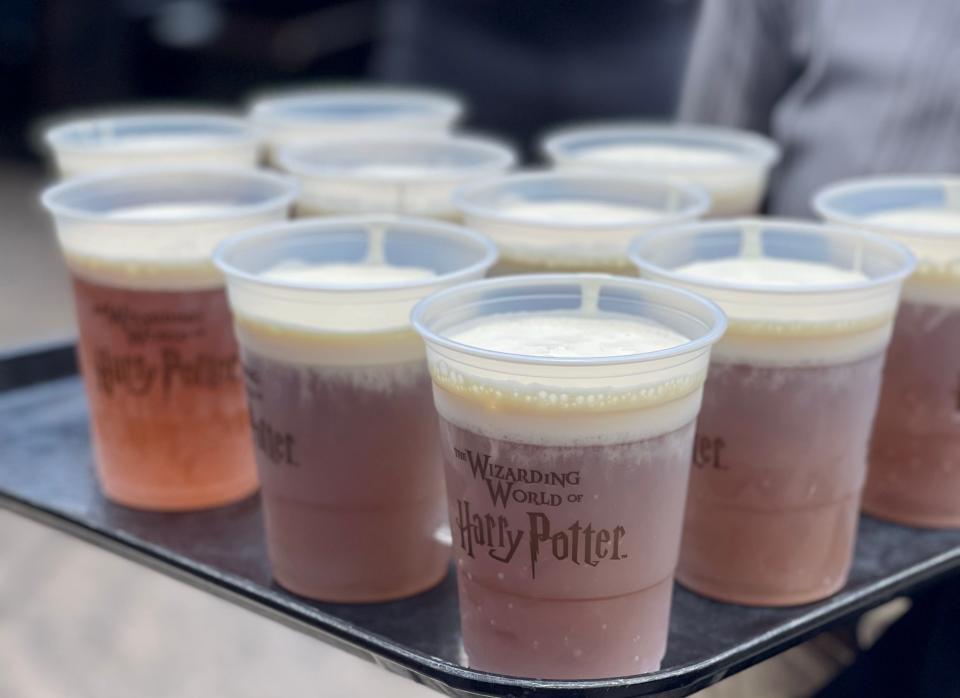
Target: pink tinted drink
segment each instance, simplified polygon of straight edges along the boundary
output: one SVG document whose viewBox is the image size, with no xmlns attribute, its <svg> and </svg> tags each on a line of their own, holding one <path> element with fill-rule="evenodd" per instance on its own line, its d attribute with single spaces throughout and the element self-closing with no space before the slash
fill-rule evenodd
<svg viewBox="0 0 960 698">
<path fill-rule="evenodd" d="M 858 519 L 868 443 L 883 363 L 882 351 L 851 362 L 826 366 L 762 366 L 714 361 L 706 383 L 696 437 L 679 580 L 689 588 L 727 601 L 773 605 L 795 605 L 832 594 L 844 584 L 849 570 Z"/>
<path fill-rule="evenodd" d="M 858 231 L 772 219 L 746 219 L 676 227 L 638 238 L 632 254 L 643 275 L 671 281 L 708 295 L 724 309 L 731 326 L 714 350 L 697 428 L 690 488 L 677 579 L 698 593 L 720 600 L 751 605 L 796 605 L 827 597 L 845 584 L 851 565 L 871 429 L 880 388 L 882 367 L 902 280 L 914 264 L 904 247 Z"/>
<path fill-rule="evenodd" d="M 664 655 L 674 571 L 689 470 L 692 421 L 669 433 L 628 443 L 587 446 L 544 446 L 494 439 L 441 420 L 453 541 L 458 558 L 462 634 L 471 666 L 506 674 L 558 678 L 602 677 L 657 670 Z"/>
<path fill-rule="evenodd" d="M 598 284 L 643 289 L 648 284 L 612 277 L 549 275 L 507 278 L 450 291 L 423 303 L 418 327 L 427 339 L 436 406 L 441 418 L 441 439 L 460 596 L 463 641 L 470 667 L 497 673 L 555 679 L 582 679 L 634 674 L 658 669 L 665 651 L 672 587 L 688 479 L 692 436 L 710 339 L 688 340 L 686 335 L 638 315 L 590 310 L 592 289 L 585 289 L 581 311 L 520 312 L 525 288 L 538 300 L 551 294 L 537 283 Z M 645 353 L 667 350 L 683 353 L 692 346 L 686 359 L 645 360 Z M 592 365 L 587 357 L 628 356 L 614 367 Z M 444 302 L 452 315 L 472 318 L 453 327 L 444 327 Z M 485 292 L 517 294 L 498 309 Z M 434 313 L 442 338 L 424 331 Z M 485 316 L 471 313 L 473 298 Z M 443 347 L 443 336 L 458 344 Z"/>
<path fill-rule="evenodd" d="M 459 278 L 474 279 L 483 274 L 496 258 L 492 243 L 463 228 L 415 219 L 373 217 L 296 223 L 253 230 L 222 245 L 216 260 L 226 274 L 243 361 L 264 510 L 268 550 L 275 580 L 293 592 L 316 599 L 337 602 L 375 602 L 410 596 L 436 585 L 448 572 L 450 552 L 438 431 L 422 341 L 409 324 L 410 309 L 419 299 Z M 391 263 L 394 255 L 405 263 Z"/>
<path fill-rule="evenodd" d="M 910 301 L 910 287 L 900 308 L 887 357 L 887 363 L 870 454 L 870 471 L 864 495 L 864 509 L 872 514 L 906 524 L 930 527 L 960 527 L 960 307 L 931 302 Z"/>
<path fill-rule="evenodd" d="M 432 411 L 429 377 L 423 360 L 370 367 L 333 369 L 273 359 L 248 348 L 243 355 L 271 560 L 278 583 L 302 595 L 336 601 L 374 601 L 411 595 L 433 586 L 446 574 L 450 550 L 444 540 L 443 474 L 439 456 L 437 426 Z M 240 330 L 248 347 L 255 331 L 247 327 Z"/>
</svg>

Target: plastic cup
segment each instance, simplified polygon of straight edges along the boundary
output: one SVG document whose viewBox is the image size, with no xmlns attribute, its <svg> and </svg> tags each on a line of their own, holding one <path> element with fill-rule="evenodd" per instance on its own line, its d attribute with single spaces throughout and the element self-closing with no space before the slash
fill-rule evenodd
<svg viewBox="0 0 960 698">
<path fill-rule="evenodd" d="M 226 277 L 243 359 L 260 476 L 269 554 L 275 579 L 290 591 L 316 599 L 340 602 L 382 601 L 413 595 L 437 584 L 447 572 L 450 555 L 437 431 L 423 344 L 408 322 L 412 306 L 433 291 L 482 276 L 497 258 L 494 245 L 478 233 L 453 225 L 417 219 L 379 216 L 305 221 L 264 227 L 229 239 L 217 250 L 216 261 Z M 420 277 L 397 279 L 397 273 L 422 272 Z"/>
<path fill-rule="evenodd" d="M 722 221 L 662 229 L 639 236 L 630 253 L 642 276 L 698 291 L 718 303 L 728 316 L 728 332 L 715 348 L 698 424 L 678 581 L 693 590 L 713 598 L 742 604 L 782 606 L 811 602 L 831 595 L 845 584 L 850 567 L 867 460 L 867 447 L 879 393 L 882 369 L 902 281 L 913 270 L 914 259 L 902 245 L 862 231 L 771 218 Z M 724 278 L 687 265 L 742 265 Z"/>
<path fill-rule="evenodd" d="M 194 112 L 145 112 L 113 115 L 67 121 L 48 130 L 44 137 L 53 153 L 61 175 L 66 177 L 119 168 L 153 166 L 188 166 L 257 167 L 260 155 L 260 138 L 254 128 L 242 119 L 214 113 Z"/>
<path fill-rule="evenodd" d="M 286 91 L 263 95 L 253 102 L 249 112 L 250 119 L 264 131 L 272 154 L 287 145 L 368 135 L 439 135 L 449 132 L 463 114 L 463 104 L 455 97 L 439 92 L 384 87 L 373 89 L 366 88 L 331 87 Z"/>
<path fill-rule="evenodd" d="M 452 199 L 456 187 L 475 179 L 505 172 L 515 163 L 513 150 L 497 142 L 478 138 L 436 136 L 384 137 L 368 136 L 318 144 L 295 146 L 281 150 L 278 159 L 279 166 L 296 176 L 301 184 L 301 195 L 296 207 L 298 217 L 351 214 L 388 213 L 436 218 L 459 222 L 460 218 Z"/>
<path fill-rule="evenodd" d="M 871 230 L 903 243 L 918 257 L 918 270 L 904 283 L 903 296 L 888 354 L 870 453 L 870 467 L 862 505 L 867 512 L 896 522 L 925 527 L 960 527 L 960 288 L 960 177 L 873 178 L 836 184 L 817 194 L 813 205 L 823 218 Z"/>
<path fill-rule="evenodd" d="M 770 172 L 780 157 L 780 148 L 773 141 L 751 132 L 713 127 L 675 124 L 611 124 L 569 128 L 548 134 L 543 141 L 543 149 L 553 164 L 559 168 L 620 173 L 666 175 L 681 177 L 700 185 L 707 190 L 711 198 L 710 215 L 714 217 L 749 215 L 758 212 L 765 193 Z"/>
<path fill-rule="evenodd" d="M 700 187 L 680 181 L 596 173 L 557 172 L 528 172 L 501 176 L 463 187 L 454 193 L 454 202 L 466 224 L 490 236 L 500 248 L 500 260 L 494 274 L 565 271 L 623 273 L 633 274 L 634 268 L 627 255 L 630 242 L 637 234 L 654 226 L 684 222 L 700 217 L 709 207 L 709 197 Z"/>
<path fill-rule="evenodd" d="M 253 171 L 198 168 L 163 168 L 75 178 L 45 191 L 42 202 L 54 217 L 59 241 L 72 277 L 79 333 L 79 357 L 90 408 L 94 450 L 101 488 L 110 500 L 140 509 L 181 510 L 210 507 L 245 498 L 258 488 L 238 356 L 221 275 L 211 261 L 212 248 L 227 235 L 252 226 L 285 218 L 295 196 L 295 184 L 283 176 Z"/>
<path fill-rule="evenodd" d="M 634 674 L 658 669 L 665 650 L 674 571 L 678 554 L 694 427 L 711 346 L 724 331 L 724 316 L 714 304 L 685 291 L 634 279 L 603 275 L 547 274 L 507 277 L 464 285 L 432 296 L 414 308 L 413 323 L 426 342 L 446 471 L 446 483 L 458 577 L 463 644 L 472 669 L 549 679 L 582 679 Z M 511 342 L 512 353 L 489 349 L 489 344 L 464 338 L 464 330 L 492 326 Z M 659 345 L 622 335 L 624 331 L 670 333 L 675 338 L 658 350 L 624 353 Z M 517 321 L 534 325 L 515 330 Z M 542 332 L 537 323 L 554 324 Z"/>
</svg>

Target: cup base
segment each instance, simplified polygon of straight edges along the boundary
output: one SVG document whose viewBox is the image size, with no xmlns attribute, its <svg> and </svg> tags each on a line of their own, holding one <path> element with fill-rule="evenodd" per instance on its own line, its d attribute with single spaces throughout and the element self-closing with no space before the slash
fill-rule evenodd
<svg viewBox="0 0 960 698">
<path fill-rule="evenodd" d="M 706 598 L 717 601 L 753 607 L 789 607 L 803 605 L 823 600 L 833 595 L 845 586 L 847 579 L 846 575 L 831 585 L 816 589 L 788 594 L 750 594 L 728 588 L 714 580 L 697 579 L 682 574 L 678 571 L 676 579 L 678 584 L 690 591 Z"/>
<path fill-rule="evenodd" d="M 361 591 L 357 593 L 333 593 L 302 587 L 291 581 L 282 579 L 274 571 L 274 581 L 285 590 L 302 597 L 321 602 L 359 604 L 388 602 L 409 598 L 428 591 L 439 585 L 447 576 L 448 568 L 444 567 L 441 572 L 409 586 L 389 593 L 369 593 Z"/>
<path fill-rule="evenodd" d="M 929 529 L 960 529 L 960 513 L 952 515 L 939 515 L 905 509 L 898 509 L 887 506 L 880 506 L 864 501 L 862 507 L 863 512 L 879 520 L 909 527 Z"/>
<path fill-rule="evenodd" d="M 117 488 L 101 481 L 101 490 L 105 498 L 115 504 L 142 511 L 171 512 L 185 512 L 217 508 L 239 502 L 252 496 L 259 490 L 259 483 L 254 477 L 252 481 L 248 479 L 223 487 L 211 488 L 199 491 L 164 493 L 153 492 L 149 493 L 129 491 Z"/>
</svg>

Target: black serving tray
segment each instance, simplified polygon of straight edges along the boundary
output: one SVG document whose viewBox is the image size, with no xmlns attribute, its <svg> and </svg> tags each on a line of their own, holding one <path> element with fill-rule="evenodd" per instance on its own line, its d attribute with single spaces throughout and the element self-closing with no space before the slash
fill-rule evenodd
<svg viewBox="0 0 960 698">
<path fill-rule="evenodd" d="M 434 590 L 406 600 L 382 604 L 352 605 L 315 603 L 290 594 L 272 583 L 265 553 L 258 498 L 208 512 L 180 514 L 142 513 L 108 503 L 99 493 L 93 473 L 86 407 L 81 382 L 74 373 L 73 347 L 56 345 L 0 359 L 0 505 L 51 525 L 268 616 L 452 696 L 545 696 L 621 698 L 646 695 L 684 696 L 784 650 L 840 620 L 851 618 L 889 599 L 960 570 L 960 531 L 920 531 L 863 517 L 850 581 L 840 593 L 825 601 L 788 609 L 760 609 L 712 602 L 678 587 L 675 592 L 667 654 L 661 671 L 638 676 L 575 682 L 515 678 L 474 671 L 461 666 L 456 584 L 451 574 Z"/>
</svg>

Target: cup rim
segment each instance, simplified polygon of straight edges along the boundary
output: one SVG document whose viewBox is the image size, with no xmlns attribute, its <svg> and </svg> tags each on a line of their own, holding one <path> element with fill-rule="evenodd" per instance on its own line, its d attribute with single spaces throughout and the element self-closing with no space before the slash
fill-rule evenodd
<svg viewBox="0 0 960 698">
<path fill-rule="evenodd" d="M 394 105 L 413 105 L 423 108 L 429 116 L 452 123 L 464 114 L 464 105 L 454 94 L 438 90 L 420 89 L 388 86 L 374 87 L 343 85 L 334 87 L 310 86 L 262 92 L 254 95 L 247 102 L 249 119 L 259 123 L 287 124 L 342 123 L 344 119 L 318 119 L 314 117 L 298 115 L 288 111 L 291 106 L 312 103 L 322 107 L 356 103 L 364 106 L 381 104 Z"/>
<path fill-rule="evenodd" d="M 756 163 L 765 168 L 771 168 L 778 163 L 782 156 L 782 149 L 774 140 L 752 131 L 724 127 L 677 122 L 629 121 L 605 121 L 560 127 L 545 133 L 540 142 L 541 150 L 555 163 L 571 164 L 581 162 L 578 158 L 570 157 L 569 150 L 572 144 L 580 140 L 601 137 L 658 141 L 668 144 L 682 141 L 688 137 L 700 138 L 724 151 L 737 153 L 736 164 Z M 676 164 L 656 164 L 658 169 L 677 172 L 712 170 L 722 170 L 731 166 L 730 162 L 718 163 Z M 593 165 L 588 159 L 583 159 L 582 163 Z"/>
<path fill-rule="evenodd" d="M 180 124 L 188 125 L 194 123 L 225 127 L 221 133 L 211 134 L 211 139 L 198 139 L 188 147 L 192 150 L 213 150 L 228 144 L 244 144 L 259 145 L 260 137 L 255 127 L 242 117 L 214 111 L 194 111 L 183 109 L 165 111 L 159 109 L 148 111 L 106 113 L 100 116 L 69 118 L 49 127 L 44 134 L 44 139 L 48 146 L 56 151 L 64 152 L 87 153 L 103 151 L 109 148 L 102 143 L 84 142 L 82 138 L 84 131 L 103 127 L 111 123 L 123 126 L 148 126 L 155 123 Z M 128 149 L 140 152 L 135 144 L 140 138 L 130 138 Z"/>
<path fill-rule="evenodd" d="M 582 229 L 601 231 L 623 230 L 642 226 L 657 225 L 697 218 L 705 214 L 711 206 L 710 196 L 705 188 L 692 182 L 669 176 L 637 175 L 620 175 L 596 172 L 577 172 L 543 169 L 528 169 L 521 171 L 494 176 L 462 185 L 455 190 L 452 196 L 453 205 L 462 213 L 479 218 L 534 228 L 571 230 Z M 553 221 L 517 218 L 494 207 L 472 202 L 471 197 L 498 189 L 505 189 L 515 183 L 564 181 L 578 180 L 618 184 L 653 185 L 681 192 L 694 199 L 685 211 L 664 212 L 663 217 L 652 221 L 647 217 L 613 222 L 577 222 L 561 220 Z"/>
<path fill-rule="evenodd" d="M 905 279 L 915 270 L 916 258 L 904 244 L 880 235 L 856 228 L 811 222 L 785 217 L 743 217 L 691 223 L 676 226 L 660 227 L 638 234 L 631 243 L 628 253 L 629 258 L 639 270 L 676 283 L 685 284 L 712 290 L 787 296 L 803 296 L 827 293 L 838 293 L 879 288 Z M 859 240 L 900 257 L 902 262 L 897 270 L 880 276 L 864 280 L 835 283 L 821 283 L 798 286 L 788 286 L 773 284 L 753 284 L 707 279 L 670 270 L 650 262 L 642 255 L 642 246 L 648 242 L 699 232 L 711 233 L 735 229 L 739 230 L 747 226 L 766 227 L 773 226 L 793 232 L 826 234 Z"/>
<path fill-rule="evenodd" d="M 111 169 L 67 179 L 45 189 L 40 196 L 41 204 L 56 218 L 68 218 L 103 224 L 117 224 L 128 226 L 205 223 L 240 218 L 276 209 L 291 207 L 299 194 L 299 184 L 295 179 L 287 175 L 256 169 L 252 167 L 229 167 L 159 165 L 147 167 Z M 272 185 L 277 191 L 257 202 L 232 205 L 221 211 L 211 211 L 158 221 L 145 218 L 113 219 L 109 213 L 92 212 L 84 208 L 63 203 L 60 199 L 64 196 L 89 188 L 153 177 L 168 178 L 172 175 L 191 177 L 228 178 Z"/>
<path fill-rule="evenodd" d="M 714 301 L 692 291 L 663 283 L 607 274 L 589 273 L 557 273 L 553 274 L 530 274 L 498 277 L 473 281 L 439 291 L 418 302 L 411 312 L 411 324 L 426 343 L 440 346 L 463 354 L 486 359 L 504 361 L 517 364 L 543 366 L 613 366 L 665 359 L 693 353 L 709 347 L 721 338 L 727 327 L 726 315 Z M 690 301 L 702 307 L 710 315 L 710 324 L 703 335 L 667 349 L 606 357 L 548 357 L 496 351 L 465 344 L 445 337 L 429 327 L 425 319 L 432 306 L 452 298 L 479 290 L 492 290 L 511 287 L 538 286 L 549 284 L 576 284 L 580 282 L 610 283 L 654 290 L 660 293 Z M 678 313 L 683 311 L 671 308 Z"/>
<path fill-rule="evenodd" d="M 277 164 L 292 175 L 312 179 L 333 179 L 358 183 L 410 184 L 455 181 L 467 176 L 496 173 L 514 166 L 517 161 L 516 152 L 505 143 L 497 139 L 472 135 L 422 134 L 385 135 L 379 134 L 291 144 L 279 148 L 276 158 Z M 317 152 L 376 146 L 391 147 L 418 146 L 451 146 L 489 155 L 491 159 L 481 165 L 456 169 L 446 169 L 407 175 L 369 173 L 340 169 L 321 163 L 310 162 Z"/>
<path fill-rule="evenodd" d="M 867 220 L 863 217 L 843 212 L 836 208 L 832 200 L 843 195 L 870 190 L 878 190 L 894 188 L 921 188 L 926 187 L 942 189 L 953 187 L 960 191 L 960 176 L 945 174 L 941 175 L 932 174 L 915 176 L 909 175 L 898 175 L 850 178 L 837 181 L 819 189 L 811 199 L 811 205 L 818 215 L 827 220 L 836 221 L 849 226 L 862 227 L 907 237 L 926 237 L 940 239 L 955 239 L 960 245 L 960 233 L 928 228 L 921 226 L 908 226 Z M 893 207 L 883 211 L 910 211 L 909 207 Z M 944 210 L 952 210 L 960 214 L 960 207 L 955 208 L 944 206 Z"/>
<path fill-rule="evenodd" d="M 356 295 L 389 291 L 424 289 L 485 273 L 496 263 L 499 254 L 496 246 L 490 238 L 470 228 L 446 222 L 412 216 L 385 214 L 361 214 L 285 221 L 260 225 L 227 237 L 214 248 L 212 258 L 214 265 L 229 279 L 241 279 L 264 287 Z M 478 244 L 482 250 L 481 259 L 467 266 L 446 273 L 414 280 L 357 286 L 342 284 L 270 279 L 242 269 L 225 259 L 236 248 L 257 240 L 312 231 L 316 234 L 322 234 L 324 230 L 336 230 L 348 226 L 370 226 L 376 224 L 414 226 L 419 229 L 441 233 L 450 238 L 466 239 Z"/>
</svg>

